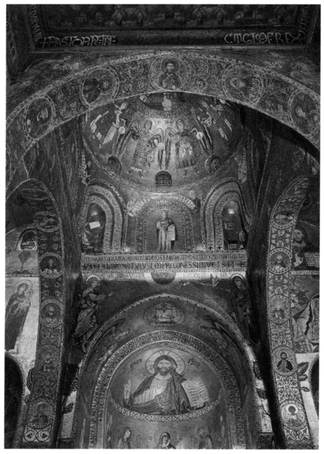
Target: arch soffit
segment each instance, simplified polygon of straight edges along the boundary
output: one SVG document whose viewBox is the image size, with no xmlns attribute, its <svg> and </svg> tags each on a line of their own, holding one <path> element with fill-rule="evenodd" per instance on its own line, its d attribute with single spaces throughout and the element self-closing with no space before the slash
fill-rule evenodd
<svg viewBox="0 0 324 454">
<path fill-rule="evenodd" d="M 163 89 L 157 85 L 156 70 L 164 59 L 172 57 L 178 60 L 179 64 L 187 75 L 179 89 L 188 93 L 217 97 L 239 103 L 263 113 L 294 129 L 319 149 L 320 98 L 317 93 L 298 82 L 280 73 L 258 65 L 249 63 L 241 59 L 216 55 L 204 55 L 188 51 L 176 52 L 163 51 L 130 57 L 124 57 L 109 60 L 101 65 L 96 64 L 85 70 L 56 82 L 35 93 L 17 106 L 7 117 L 7 145 L 13 160 L 17 163 L 36 142 L 62 124 L 95 108 L 114 100 L 123 99 L 146 93 L 152 93 Z M 83 93 L 83 84 L 88 79 L 104 72 L 111 85 L 108 95 L 100 96 L 93 102 L 88 102 Z M 72 85 L 70 104 L 75 96 L 76 108 L 64 117 L 58 114 L 60 106 L 55 96 L 58 90 L 64 86 L 68 89 Z M 35 127 L 27 122 L 30 111 L 34 111 L 47 108 L 47 117 Z M 74 89 L 77 83 L 79 90 Z"/>
<path fill-rule="evenodd" d="M 219 306 L 216 310 L 204 305 L 204 304 L 195 300 L 185 297 L 170 293 L 161 293 L 157 295 L 155 294 L 138 300 L 129 305 L 124 309 L 118 312 L 101 326 L 91 341 L 87 350 L 87 352 L 82 361 L 82 364 L 80 368 L 80 376 L 81 376 L 93 354 L 94 349 L 96 349 L 105 338 L 105 334 L 116 321 L 126 317 L 127 312 L 150 302 L 154 303 L 160 299 L 169 299 L 194 306 L 197 306 L 214 317 L 224 329 L 229 331 L 230 334 L 234 337 L 238 344 L 242 345 L 242 349 L 246 350 L 245 341 L 240 331 L 236 326 L 232 318 Z"/>
<path fill-rule="evenodd" d="M 40 308 L 44 308 L 48 304 L 55 304 L 58 309 L 55 326 L 51 326 L 53 335 L 52 337 L 48 337 L 47 330 L 39 330 L 36 348 L 35 372 L 39 381 L 39 386 L 36 391 L 32 387 L 30 402 L 27 412 L 22 443 L 22 447 L 38 447 L 39 440 L 31 441 L 25 436 L 29 431 L 33 431 L 32 424 L 32 419 L 39 400 L 46 399 L 48 411 L 52 416 L 46 431 L 46 437 L 42 440 L 46 446 L 49 446 L 53 437 L 55 421 L 55 405 L 59 392 L 59 387 L 62 370 L 59 366 L 55 369 L 55 376 L 53 381 L 53 369 L 47 370 L 43 368 L 42 357 L 41 352 L 47 349 L 52 351 L 52 358 L 53 364 L 60 365 L 62 360 L 64 340 L 64 332 L 63 325 L 65 314 L 65 280 L 64 273 L 59 273 L 51 278 L 40 272 Z M 34 215 L 39 214 L 45 216 L 49 215 L 56 218 L 57 223 L 52 228 L 47 228 L 35 221 L 36 230 L 39 241 L 39 258 L 40 264 L 43 258 L 53 256 L 63 268 L 65 253 L 62 222 L 60 211 L 56 202 L 52 194 L 43 183 L 35 179 L 28 179 L 18 184 L 15 188 L 8 196 L 8 198 L 13 195 L 15 191 L 19 191 L 25 185 L 32 184 L 43 191 L 46 196 L 51 202 L 53 211 L 41 211 L 36 208 L 32 208 Z M 53 236 L 53 230 L 61 247 L 56 253 L 48 252 L 48 245 L 51 241 Z M 44 326 L 48 323 L 45 316 L 40 310 L 39 323 Z M 51 382 L 50 388 L 43 385 L 49 381 Z M 52 381 L 48 380 L 50 375 L 52 377 Z M 52 282 L 49 286 L 49 278 Z M 49 288 L 53 289 L 50 291 L 46 290 Z"/>
<path fill-rule="evenodd" d="M 281 196 L 272 210 L 268 237 L 267 282 L 267 310 L 270 329 L 268 334 L 273 366 L 271 372 L 274 382 L 278 384 L 282 375 L 275 367 L 280 352 L 284 351 L 291 362 L 292 366 L 289 376 L 275 390 L 277 395 L 279 418 L 283 423 L 286 447 L 293 449 L 309 448 L 311 444 L 311 435 L 307 417 L 304 408 L 300 403 L 301 399 L 300 392 L 288 401 L 299 409 L 301 423 L 297 428 L 285 425 L 285 410 L 287 403 L 286 397 L 292 386 L 298 387 L 298 374 L 296 356 L 293 346 L 293 332 L 291 322 L 291 302 L 290 285 L 286 285 L 291 281 L 291 256 L 293 232 L 298 216 L 299 211 L 301 207 L 309 186 L 309 179 L 304 176 L 293 181 Z M 288 213 L 292 216 L 286 219 L 283 225 L 277 225 L 275 216 L 283 212 Z M 284 316 L 282 320 L 274 319 L 272 312 L 276 309 L 282 309 Z M 278 343 L 278 333 L 285 330 L 285 347 Z M 280 265 L 280 268 L 274 266 L 275 260 L 280 256 L 285 258 L 285 266 Z M 303 439 L 299 440 L 297 435 L 303 431 Z"/>
</svg>

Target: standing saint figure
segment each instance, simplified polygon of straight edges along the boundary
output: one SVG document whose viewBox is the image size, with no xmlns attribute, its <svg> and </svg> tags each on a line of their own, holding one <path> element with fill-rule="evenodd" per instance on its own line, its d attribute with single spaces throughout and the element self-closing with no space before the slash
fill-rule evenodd
<svg viewBox="0 0 324 454">
<path fill-rule="evenodd" d="M 130 380 L 125 384 L 124 391 L 124 403 L 125 407 L 137 412 L 155 415 L 164 415 L 188 413 L 191 409 L 188 397 L 182 384 L 187 380 L 184 377 L 176 372 L 177 367 L 177 363 L 174 358 L 168 355 L 161 355 L 156 358 L 153 366 L 154 374 L 144 379 L 140 384 L 135 392 L 131 394 L 131 384 Z"/>
<path fill-rule="evenodd" d="M 174 244 L 177 239 L 177 234 L 176 227 L 174 223 L 168 216 L 168 210 L 163 210 L 161 219 L 156 223 L 157 233 L 158 248 L 157 252 L 169 252 L 173 251 Z"/>
<path fill-rule="evenodd" d="M 17 339 L 23 328 L 28 311 L 31 304 L 30 301 L 31 292 L 29 291 L 29 287 L 27 283 L 22 283 L 18 285 L 17 290 L 10 298 L 6 308 L 5 336 L 5 349 L 8 351 L 15 348 L 15 346 Z"/>
<path fill-rule="evenodd" d="M 78 315 L 76 328 L 74 333 L 72 336 L 75 341 L 75 344 L 81 348 L 83 352 L 85 352 L 90 339 L 92 335 L 98 326 L 97 318 L 94 311 L 99 307 L 99 303 L 111 295 L 102 294 L 98 295 L 95 290 L 100 286 L 100 280 L 95 276 L 88 279 L 88 287 L 83 291 L 79 306 L 80 310 Z"/>
</svg>

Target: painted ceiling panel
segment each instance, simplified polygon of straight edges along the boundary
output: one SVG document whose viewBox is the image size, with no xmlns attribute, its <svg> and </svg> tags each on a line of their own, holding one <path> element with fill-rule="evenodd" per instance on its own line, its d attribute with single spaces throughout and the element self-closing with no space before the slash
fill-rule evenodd
<svg viewBox="0 0 324 454">
<path fill-rule="evenodd" d="M 271 44 L 276 45 L 305 43 L 309 27 L 310 12 L 308 5 L 210 5 L 180 4 L 156 5 L 152 4 L 142 5 L 116 5 L 108 4 L 94 5 L 28 5 L 28 12 L 36 48 L 125 45 L 139 45 L 182 44 L 191 45 L 204 43 L 225 45 L 229 44 L 254 45 Z"/>
</svg>

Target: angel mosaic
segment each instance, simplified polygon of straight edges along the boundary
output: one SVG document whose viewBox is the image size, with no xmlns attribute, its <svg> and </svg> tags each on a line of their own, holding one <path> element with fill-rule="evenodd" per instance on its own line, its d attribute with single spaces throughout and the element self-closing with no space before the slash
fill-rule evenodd
<svg viewBox="0 0 324 454">
<path fill-rule="evenodd" d="M 204 146 L 209 155 L 217 150 L 217 154 L 220 154 L 221 158 L 225 157 L 232 142 L 239 133 L 240 128 L 233 126 L 239 124 L 236 111 L 231 104 L 224 100 L 220 99 L 215 102 L 201 100 L 198 108 L 191 109 L 192 114 L 202 129 Z"/>
<path fill-rule="evenodd" d="M 173 124 L 161 125 L 154 125 L 151 119 L 146 119 L 140 126 L 136 120 L 134 121 L 124 136 L 123 145 L 127 142 L 129 137 L 136 141 L 136 145 L 129 173 L 136 171 L 141 177 L 144 171 L 149 171 L 152 163 L 156 162 L 159 169 L 168 170 L 172 160 L 177 169 L 187 169 L 195 166 L 200 156 L 203 145 L 203 133 L 196 128 L 187 126 L 185 120 L 180 118 Z"/>
<path fill-rule="evenodd" d="M 123 102 L 120 106 L 116 104 L 114 106 L 114 119 L 112 119 L 111 107 L 106 111 L 97 115 L 90 123 L 90 130 L 92 134 L 92 138 L 98 142 L 98 148 L 108 154 L 118 155 L 120 152 L 120 148 L 123 141 L 123 136 L 125 135 L 127 127 L 127 120 L 122 115 L 128 106 L 127 102 Z"/>
</svg>

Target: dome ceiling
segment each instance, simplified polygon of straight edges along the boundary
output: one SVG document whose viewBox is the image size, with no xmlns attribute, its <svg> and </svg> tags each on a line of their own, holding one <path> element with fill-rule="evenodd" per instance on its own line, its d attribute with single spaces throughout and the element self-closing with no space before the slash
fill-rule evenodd
<svg viewBox="0 0 324 454">
<path fill-rule="evenodd" d="M 229 165 L 241 137 L 242 131 L 239 109 L 233 104 L 215 98 L 178 92 L 166 92 L 143 95 L 103 106 L 89 112 L 83 117 L 82 124 L 83 141 L 95 162 L 106 174 L 118 176 L 120 180 L 128 180 L 148 188 L 163 189 L 193 183 L 198 179 L 212 179 Z"/>
</svg>

